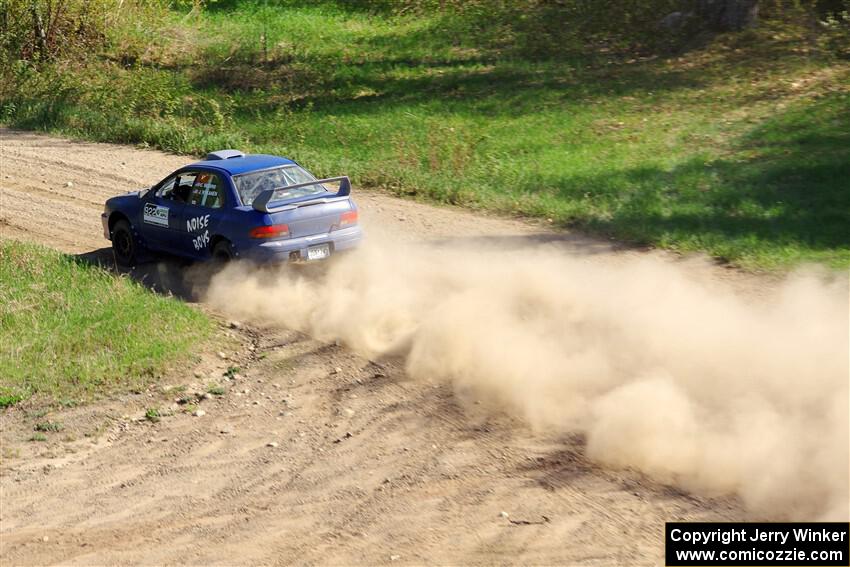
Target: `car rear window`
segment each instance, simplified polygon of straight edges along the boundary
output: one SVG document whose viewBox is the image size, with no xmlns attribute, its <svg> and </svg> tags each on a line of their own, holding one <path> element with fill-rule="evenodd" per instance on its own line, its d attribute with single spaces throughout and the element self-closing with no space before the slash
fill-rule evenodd
<svg viewBox="0 0 850 567">
<path fill-rule="evenodd" d="M 300 184 L 315 180 L 311 174 L 298 166 L 290 165 L 277 168 L 253 172 L 236 176 L 233 179 L 243 205 L 250 206 L 256 197 L 265 190 L 278 189 L 275 193 L 273 200 L 278 201 L 324 193 L 327 189 L 319 183 L 293 189 L 284 189 L 288 186 Z"/>
</svg>

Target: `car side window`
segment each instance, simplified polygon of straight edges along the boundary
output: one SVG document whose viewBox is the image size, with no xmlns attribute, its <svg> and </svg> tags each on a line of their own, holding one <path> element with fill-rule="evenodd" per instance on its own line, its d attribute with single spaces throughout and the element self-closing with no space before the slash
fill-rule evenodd
<svg viewBox="0 0 850 567">
<path fill-rule="evenodd" d="M 186 202 L 189 196 L 197 174 L 196 172 L 185 172 L 168 179 L 161 185 L 156 194 L 160 198 L 173 200 L 180 202 Z"/>
<path fill-rule="evenodd" d="M 196 178 L 199 174 L 195 172 L 184 172 L 177 176 L 177 184 L 175 188 L 175 199 L 185 203 L 188 202 L 191 194 L 192 188 Z"/>
<path fill-rule="evenodd" d="M 156 196 L 165 199 L 172 199 L 175 186 L 176 177 L 172 177 L 162 183 L 156 193 Z"/>
<path fill-rule="evenodd" d="M 201 206 L 215 209 L 223 207 L 224 201 L 224 189 L 222 181 L 219 175 L 207 172 L 202 172 L 198 174 L 193 183 L 188 202 L 193 205 Z"/>
</svg>

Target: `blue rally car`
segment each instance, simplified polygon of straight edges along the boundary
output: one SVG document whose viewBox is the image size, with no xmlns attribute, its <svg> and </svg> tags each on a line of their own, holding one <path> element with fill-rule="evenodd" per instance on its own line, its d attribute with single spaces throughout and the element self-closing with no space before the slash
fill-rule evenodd
<svg viewBox="0 0 850 567">
<path fill-rule="evenodd" d="M 206 159 L 179 169 L 151 188 L 114 197 L 107 200 L 102 220 L 105 237 L 110 240 L 118 263 L 133 265 L 142 249 L 171 253 L 197 260 L 227 261 L 237 258 L 266 262 L 325 259 L 336 253 L 356 246 L 362 237 L 357 208 L 350 196 L 351 186 L 348 177 L 318 179 L 290 159 L 267 155 L 247 155 L 235 150 L 224 150 L 207 154 Z"/>
</svg>

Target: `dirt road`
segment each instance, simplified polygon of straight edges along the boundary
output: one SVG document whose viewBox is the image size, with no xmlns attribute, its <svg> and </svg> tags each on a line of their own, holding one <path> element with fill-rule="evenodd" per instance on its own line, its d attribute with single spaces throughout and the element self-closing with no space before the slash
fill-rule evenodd
<svg viewBox="0 0 850 567">
<path fill-rule="evenodd" d="M 0 414 L 2 449 L 0 472 L 0 561 L 1 565 L 104 564 L 486 564 L 661 565 L 663 524 L 670 520 L 733 520 L 747 517 L 736 499 L 705 499 L 659 484 L 638 473 L 606 470 L 586 460 L 582 436 L 533 434 L 522 422 L 479 405 L 459 406 L 450 387 L 410 381 L 396 361 L 374 362 L 290 330 L 264 327 L 248 321 L 224 337 L 196 366 L 168 377 L 171 385 L 88 406 L 55 411 L 50 417 L 65 423 L 65 431 L 47 443 L 28 443 L 35 418 L 22 407 Z M 88 253 L 104 247 L 99 218 L 106 197 L 153 183 L 188 158 L 119 146 L 75 142 L 3 129 L 0 156 L 0 236 L 38 241 L 70 253 Z M 387 231 L 399 239 L 501 238 L 506 246 L 553 246 L 567 253 L 614 252 L 605 242 L 551 231 L 542 226 L 432 207 L 368 192 L 357 192 L 367 229 Z M 214 382 L 225 385 L 225 395 L 196 402 L 206 415 L 195 417 L 174 401 Z M 155 424 L 142 418 L 146 407 L 165 407 L 174 412 Z M 240 375 L 231 379 L 221 376 L 228 366 L 240 366 Z M 221 348 L 229 358 L 223 361 L 214 353 Z"/>
</svg>

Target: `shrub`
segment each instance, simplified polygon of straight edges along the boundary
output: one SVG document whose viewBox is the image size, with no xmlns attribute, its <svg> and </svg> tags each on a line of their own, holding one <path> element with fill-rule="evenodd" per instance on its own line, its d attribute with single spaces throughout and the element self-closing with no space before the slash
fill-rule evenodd
<svg viewBox="0 0 850 567">
<path fill-rule="evenodd" d="M 73 50 L 84 49 L 96 49 L 102 46 L 107 36 L 106 31 L 120 4 L 119 0 L 69 0 L 65 1 L 35 0 L 0 0 L 0 30 L 0 45 L 8 53 L 27 60 L 38 60 L 51 59 Z"/>
</svg>

